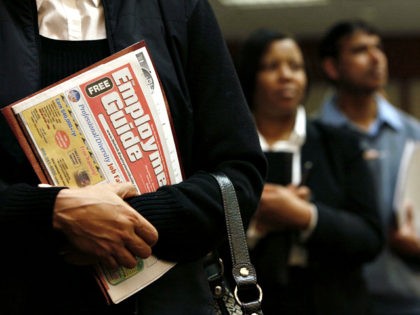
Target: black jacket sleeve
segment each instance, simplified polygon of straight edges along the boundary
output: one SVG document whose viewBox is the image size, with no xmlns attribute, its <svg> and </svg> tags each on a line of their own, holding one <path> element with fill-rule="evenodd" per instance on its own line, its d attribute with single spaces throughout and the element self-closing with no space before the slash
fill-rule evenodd
<svg viewBox="0 0 420 315">
<path fill-rule="evenodd" d="M 172 33 L 173 20 L 169 11 L 171 4 L 165 1 L 160 1 L 168 24 L 169 47 L 174 65 L 182 71 L 178 78 L 185 83 L 191 104 L 192 116 L 192 126 L 186 133 L 177 115 L 174 119 L 178 134 L 187 133 L 191 139 L 190 143 L 180 141 L 181 151 L 185 152 L 185 146 L 190 146 L 189 155 L 183 155 L 184 168 L 186 176 L 185 181 L 176 185 L 163 187 L 156 192 L 133 199 L 129 202 L 159 230 L 159 240 L 153 252 L 162 258 L 178 261 L 193 259 L 202 256 L 218 244 L 225 233 L 225 229 L 221 197 L 217 183 L 208 173 L 219 169 L 227 174 L 235 186 L 245 224 L 247 224 L 257 205 L 262 189 L 266 163 L 260 148 L 253 120 L 246 104 L 229 54 L 215 18 L 207 1 L 185 1 L 186 29 L 185 34 L 180 41 L 178 34 Z M 168 94 L 170 106 L 183 106 L 173 102 Z"/>
</svg>

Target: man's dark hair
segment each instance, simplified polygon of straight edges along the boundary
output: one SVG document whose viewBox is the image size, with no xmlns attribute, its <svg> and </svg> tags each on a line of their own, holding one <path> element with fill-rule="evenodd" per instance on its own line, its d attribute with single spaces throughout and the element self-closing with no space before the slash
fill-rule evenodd
<svg viewBox="0 0 420 315">
<path fill-rule="evenodd" d="M 322 39 L 320 45 L 319 53 L 321 60 L 330 57 L 334 58 L 338 58 L 340 47 L 340 42 L 343 38 L 353 34 L 358 31 L 364 32 L 368 34 L 380 36 L 379 32 L 371 25 L 362 20 L 349 20 L 339 22 L 331 27 L 326 33 Z"/>
<path fill-rule="evenodd" d="M 263 55 L 267 50 L 271 43 L 277 40 L 282 40 L 287 38 L 291 38 L 291 36 L 278 32 L 266 29 L 259 29 L 250 35 L 244 43 L 238 57 L 237 68 L 238 74 L 248 105 L 252 111 L 253 107 L 253 98 L 255 87 L 257 73 L 260 68 L 261 59 Z"/>
</svg>

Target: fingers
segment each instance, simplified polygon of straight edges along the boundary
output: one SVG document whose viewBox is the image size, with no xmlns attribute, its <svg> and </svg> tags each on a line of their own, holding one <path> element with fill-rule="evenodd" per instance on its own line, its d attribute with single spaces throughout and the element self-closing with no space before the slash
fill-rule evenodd
<svg viewBox="0 0 420 315">
<path fill-rule="evenodd" d="M 126 212 L 133 216 L 129 219 L 125 228 L 121 227 L 125 232 L 123 237 L 122 235 L 123 244 L 124 248 L 120 248 L 113 257 L 118 264 L 128 268 L 133 268 L 136 264 L 136 257 L 145 258 L 149 257 L 152 253 L 152 246 L 155 245 L 158 239 L 158 232 L 152 224 L 140 214 L 126 203 L 122 205 L 130 212 Z M 113 263 L 113 261 L 106 261 L 108 265 Z"/>
<path fill-rule="evenodd" d="M 127 268 L 133 268 L 137 265 L 138 257 L 143 259 L 148 258 L 152 254 L 152 250 L 151 246 L 150 246 L 140 239 L 138 239 L 125 244 L 125 246 L 119 247 L 117 251 L 112 255 L 103 256 L 99 259 L 102 265 L 106 266 L 108 268 L 114 269 L 120 266 Z"/>
<path fill-rule="evenodd" d="M 297 196 L 302 199 L 308 201 L 311 199 L 311 191 L 309 187 L 305 186 L 299 186 L 297 189 Z"/>
<path fill-rule="evenodd" d="M 158 233 L 155 227 L 134 209 L 124 202 L 124 207 L 132 214 L 136 221 L 131 225 L 133 225 L 134 233 L 139 237 L 141 241 L 150 246 L 155 245 L 158 239 Z M 112 191 L 122 199 L 138 195 L 138 193 L 134 185 L 130 183 L 114 183 L 110 184 L 106 184 Z M 135 251 L 135 254 L 143 258 L 149 250 L 141 251 L 139 252 Z M 137 242 L 133 241 L 134 237 L 133 237 L 127 241 L 131 241 L 138 244 L 133 248 L 142 248 L 145 247 L 141 245 L 137 239 Z"/>
<path fill-rule="evenodd" d="M 101 259 L 101 264 L 106 267 L 109 268 L 114 269 L 119 267 L 120 266 L 127 268 L 133 268 L 137 265 L 137 261 L 136 257 L 127 249 L 123 248 L 118 252 L 118 255 L 109 255 Z M 150 248 L 150 252 L 151 254 L 151 250 Z"/>
<path fill-rule="evenodd" d="M 115 269 L 119 267 L 134 268 L 137 264 L 138 258 L 148 258 L 152 253 L 151 247 L 144 242 L 137 242 L 122 244 L 114 244 L 106 249 L 102 248 L 97 250 L 95 255 L 84 252 L 77 249 L 67 251 L 62 254 L 66 262 L 77 265 L 90 265 L 99 263 L 103 266 L 111 269 Z"/>
<path fill-rule="evenodd" d="M 144 258 L 144 259 L 149 257 L 152 253 L 152 247 L 142 241 L 137 241 L 139 242 L 132 242 L 126 245 L 130 253 L 137 257 Z"/>
<path fill-rule="evenodd" d="M 123 199 L 136 196 L 139 195 L 139 194 L 135 186 L 131 183 L 126 182 L 128 183 L 114 183 L 106 184 L 107 187 L 117 195 Z"/>
<path fill-rule="evenodd" d="M 149 257 L 152 253 L 152 247 L 157 243 L 158 237 L 158 233 L 155 227 L 152 225 L 145 219 L 139 214 L 140 220 L 140 224 L 136 224 L 134 227 L 134 231 L 135 237 L 131 237 L 130 239 L 126 241 L 126 246 L 130 251 L 134 255 L 138 257 L 145 258 Z"/>
<path fill-rule="evenodd" d="M 82 253 L 95 258 L 102 264 L 110 268 L 121 266 L 131 268 L 136 265 L 136 257 L 147 258 L 152 254 L 152 246 L 157 243 L 158 235 L 156 228 L 122 199 L 139 194 L 131 183 L 122 183 L 120 184 L 104 184 L 89 186 L 79 189 L 69 189 L 58 195 L 54 211 L 55 215 L 53 222 L 54 227 L 64 233 L 71 244 Z M 73 259 L 75 263 L 81 259 Z"/>
<path fill-rule="evenodd" d="M 264 191 L 269 192 L 275 191 L 280 185 L 270 183 L 266 183 L 263 188 Z"/>
<path fill-rule="evenodd" d="M 158 232 L 154 226 L 142 216 L 136 212 L 139 218 L 139 224 L 135 225 L 134 228 L 135 233 L 147 244 L 150 246 L 152 246 L 156 244 L 158 240 Z"/>
<path fill-rule="evenodd" d="M 414 235 L 416 234 L 415 227 L 414 214 L 413 207 L 410 203 L 405 206 L 405 214 L 404 221 L 398 228 L 398 233 L 405 236 L 408 235 Z"/>
<path fill-rule="evenodd" d="M 130 213 L 133 217 L 134 221 L 136 221 L 129 225 L 132 225 L 134 234 L 144 241 L 147 245 L 151 246 L 155 245 L 158 239 L 158 232 L 154 226 L 146 219 L 134 209 L 125 202 L 124 206 Z"/>
<path fill-rule="evenodd" d="M 414 215 L 413 206 L 410 204 L 409 203 L 406 207 L 406 222 L 411 225 L 412 223 L 413 225 L 414 219 Z"/>
</svg>

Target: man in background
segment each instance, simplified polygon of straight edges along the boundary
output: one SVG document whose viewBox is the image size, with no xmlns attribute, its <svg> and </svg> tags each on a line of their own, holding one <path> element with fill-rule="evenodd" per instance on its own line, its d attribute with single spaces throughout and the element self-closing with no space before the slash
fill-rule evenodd
<svg viewBox="0 0 420 315">
<path fill-rule="evenodd" d="M 388 69 L 387 58 L 382 48 L 381 37 L 373 27 L 362 21 L 342 21 L 331 27 L 327 32 L 321 42 L 320 53 L 324 72 L 335 88 L 335 93 L 325 101 L 320 112 L 320 119 L 325 122 L 351 131 L 358 136 L 365 151 L 365 157 L 373 171 L 377 187 L 379 209 L 387 241 L 385 248 L 375 261 L 367 266 L 365 270 L 366 279 L 372 298 L 372 315 L 420 315 L 420 239 L 410 227 L 397 227 L 393 198 L 401 158 L 406 141 L 410 139 L 420 139 L 420 122 L 394 107 L 382 93 L 388 78 Z M 408 220 L 409 225 L 413 222 Z"/>
</svg>

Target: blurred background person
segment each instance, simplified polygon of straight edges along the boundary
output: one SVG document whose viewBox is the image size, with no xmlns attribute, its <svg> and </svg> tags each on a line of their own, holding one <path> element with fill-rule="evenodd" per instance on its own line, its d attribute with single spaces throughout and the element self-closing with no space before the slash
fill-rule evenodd
<svg viewBox="0 0 420 315">
<path fill-rule="evenodd" d="M 396 182 L 401 158 L 405 144 L 408 139 L 420 140 L 420 125 L 419 121 L 394 107 L 384 96 L 382 92 L 388 80 L 388 60 L 383 50 L 381 37 L 374 27 L 362 21 L 354 21 L 342 21 L 332 26 L 323 37 L 320 47 L 320 55 L 324 72 L 335 87 L 335 93 L 324 102 L 319 117 L 324 122 L 350 131 L 358 137 L 365 152 L 364 156 L 372 169 L 377 187 L 377 192 L 382 225 L 386 233 L 387 245 L 375 261 L 367 266 L 365 272 L 368 286 L 373 298 L 373 315 L 420 315 L 420 238 L 412 233 L 413 229 L 405 227 L 396 228 L 393 201 Z"/>
<path fill-rule="evenodd" d="M 238 72 L 246 98 L 254 116 L 260 139 L 260 143 L 269 163 L 269 172 L 258 209 L 248 230 L 248 238 L 260 283 L 264 291 L 263 306 L 264 314 L 352 315 L 367 314 L 368 303 L 366 290 L 362 275 L 362 265 L 371 260 L 380 252 L 383 240 L 374 192 L 373 183 L 356 138 L 347 133 L 315 121 L 307 120 L 303 103 L 308 83 L 303 56 L 300 48 L 293 38 L 275 31 L 263 29 L 254 32 L 245 42 L 238 58 Z"/>
</svg>

